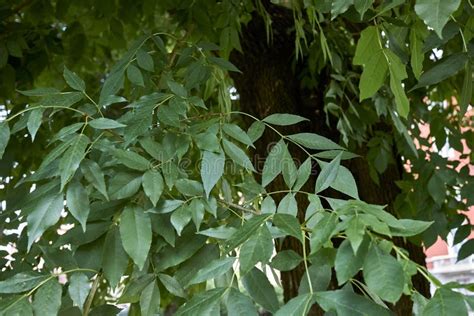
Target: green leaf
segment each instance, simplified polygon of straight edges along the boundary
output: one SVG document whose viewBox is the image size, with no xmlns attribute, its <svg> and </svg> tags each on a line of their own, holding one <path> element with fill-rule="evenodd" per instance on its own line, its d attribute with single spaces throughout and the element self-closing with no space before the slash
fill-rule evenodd
<svg viewBox="0 0 474 316">
<path fill-rule="evenodd" d="M 122 96 L 110 95 L 104 98 L 102 105 L 101 103 L 101 107 L 106 107 L 110 105 L 118 103 L 122 103 L 127 102 L 127 99 Z"/>
<path fill-rule="evenodd" d="M 135 85 L 144 87 L 144 81 L 143 76 L 141 72 L 137 67 L 132 64 L 130 64 L 127 68 L 127 78 Z"/>
<path fill-rule="evenodd" d="M 442 287 L 437 289 L 432 299 L 428 301 L 428 303 L 425 307 L 422 314 L 424 316 L 441 316 L 464 315 L 468 315 L 468 312 L 462 294 L 455 292 L 448 288 Z"/>
<path fill-rule="evenodd" d="M 216 184 L 222 176 L 224 172 L 225 161 L 225 157 L 223 153 L 216 154 L 208 151 L 203 151 L 200 171 L 202 182 L 207 199 L 211 191 Z"/>
<path fill-rule="evenodd" d="M 279 252 L 278 252 L 276 256 L 272 259 L 271 264 L 272 267 L 280 271 L 288 271 L 292 270 L 302 262 L 303 258 L 297 253 L 293 250 L 284 250 Z"/>
<path fill-rule="evenodd" d="M 368 57 L 367 61 L 364 62 L 364 68 L 359 83 L 360 95 L 359 97 L 360 101 L 372 97 L 381 87 L 384 83 L 387 75 L 388 66 L 385 55 L 383 53 L 382 49 L 378 50 Z"/>
<path fill-rule="evenodd" d="M 286 145 L 283 140 L 281 140 L 273 146 L 270 151 L 265 161 L 262 173 L 262 186 L 265 187 L 277 177 L 281 173 L 282 169 L 282 160 L 283 156 L 282 156 L 284 148 Z"/>
<path fill-rule="evenodd" d="M 298 207 L 297 202 L 293 193 L 289 193 L 285 195 L 285 196 L 280 202 L 277 209 L 277 213 L 282 214 L 288 214 L 294 217 L 296 217 L 298 211 Z"/>
<path fill-rule="evenodd" d="M 388 64 L 384 55 L 383 50 L 379 41 L 379 32 L 377 27 L 373 26 L 369 26 L 361 32 L 360 38 L 357 44 L 356 50 L 353 61 L 353 65 L 362 65 L 364 68 L 359 83 L 360 95 L 359 97 L 361 101 L 374 95 L 384 83 L 387 74 Z"/>
<path fill-rule="evenodd" d="M 61 192 L 65 186 L 70 180 L 74 175 L 85 155 L 86 149 L 89 143 L 89 138 L 82 134 L 75 136 L 74 140 L 66 151 L 63 155 L 59 163 L 59 169 L 61 176 Z"/>
<path fill-rule="evenodd" d="M 417 235 L 421 233 L 430 227 L 433 223 L 434 222 L 430 222 L 408 219 L 400 219 L 398 220 L 399 226 L 395 227 L 393 227 L 390 229 L 393 236 L 399 236 L 408 237 Z"/>
<path fill-rule="evenodd" d="M 221 69 L 234 72 L 238 72 L 241 73 L 241 71 L 231 63 L 227 60 L 219 57 L 210 56 L 208 59 L 211 63 L 215 64 L 221 68 Z"/>
<path fill-rule="evenodd" d="M 428 302 L 428 299 L 427 299 L 417 291 L 414 291 L 411 296 L 412 297 L 413 305 L 413 315 L 417 316 L 421 316 L 424 309 Z"/>
<path fill-rule="evenodd" d="M 373 26 L 369 26 L 362 31 L 360 38 L 357 44 L 356 50 L 353 61 L 354 65 L 363 65 L 367 61 L 371 54 L 372 54 L 380 49 L 378 43 L 378 37 L 379 35 L 377 27 Z"/>
<path fill-rule="evenodd" d="M 445 182 L 443 178 L 440 173 L 436 172 L 434 172 L 428 181 L 427 190 L 429 194 L 433 199 L 437 205 L 441 206 L 444 203 L 446 196 L 447 191 Z"/>
<path fill-rule="evenodd" d="M 61 306 L 62 288 L 57 279 L 53 278 L 40 287 L 35 293 L 33 301 L 33 308 L 35 315 L 57 315 L 58 312 Z"/>
<path fill-rule="evenodd" d="M 89 243 L 96 240 L 100 237 L 106 232 L 110 222 L 99 221 L 91 223 L 87 226 L 87 232 L 85 233 L 80 226 L 76 226 L 60 237 L 54 245 L 55 247 L 70 243 L 76 247 Z"/>
<path fill-rule="evenodd" d="M 193 278 L 188 282 L 188 286 L 189 285 L 195 284 L 203 282 L 207 280 L 216 278 L 222 275 L 228 271 L 232 266 L 236 259 L 235 257 L 223 257 L 225 258 L 220 258 L 212 261 L 208 263 L 205 267 L 197 271 Z"/>
<path fill-rule="evenodd" d="M 356 213 L 352 218 L 348 220 L 348 224 L 346 230 L 346 234 L 350 242 L 354 252 L 356 253 L 364 238 L 365 233 L 366 231 L 366 227 L 364 222 L 363 219 L 361 219 L 359 214 Z M 365 215 L 366 214 L 362 214 L 360 215 Z"/>
<path fill-rule="evenodd" d="M 67 84 L 73 89 L 79 91 L 85 91 L 86 88 L 85 83 L 76 73 L 72 72 L 65 66 L 64 67 L 63 76 L 66 81 Z"/>
<path fill-rule="evenodd" d="M 152 203 L 155 207 L 160 198 L 164 189 L 164 182 L 160 172 L 156 170 L 147 170 L 142 177 L 142 185 L 145 193 Z"/>
<path fill-rule="evenodd" d="M 289 301 L 276 312 L 274 316 L 296 316 L 307 315 L 308 312 L 312 305 L 312 301 L 314 300 L 313 294 L 307 293 L 308 294 L 299 295 L 293 298 Z"/>
<path fill-rule="evenodd" d="M 120 218 L 120 233 L 124 249 L 141 270 L 143 267 L 149 251 L 150 250 L 152 235 L 150 218 L 140 206 L 126 206 Z"/>
<path fill-rule="evenodd" d="M 420 33 L 418 24 L 414 24 L 416 25 L 412 28 L 410 32 L 410 51 L 411 55 L 410 60 L 411 67 L 415 78 L 419 80 L 422 73 L 423 67 L 424 56 L 423 49 L 423 40 Z"/>
<path fill-rule="evenodd" d="M 221 150 L 219 143 L 219 140 L 215 134 L 216 133 L 207 132 L 203 132 L 205 133 L 198 134 L 194 136 L 194 139 L 198 147 L 202 150 L 219 153 Z"/>
<path fill-rule="evenodd" d="M 206 230 L 199 231 L 198 234 L 204 235 L 207 236 L 218 239 L 229 239 L 237 230 L 237 229 L 233 227 L 219 226 L 218 227 L 206 229 Z"/>
<path fill-rule="evenodd" d="M 450 16 L 452 14 L 456 11 L 460 4 L 462 0 L 416 0 L 415 9 L 416 14 L 425 22 L 425 24 L 435 30 L 439 37 L 442 38 L 442 31 Z"/>
<path fill-rule="evenodd" d="M 338 222 L 339 222 L 337 214 L 334 212 L 329 213 L 324 212 L 323 218 L 314 226 L 312 235 L 310 240 L 311 254 L 315 252 L 332 237 L 336 228 Z"/>
<path fill-rule="evenodd" d="M 202 243 L 206 242 L 206 238 L 201 236 L 197 236 L 201 241 L 201 248 L 191 255 L 189 259 L 180 266 L 178 270 L 175 274 L 176 280 L 181 284 L 187 284 L 194 276 L 197 271 L 207 265 L 211 261 L 220 257 L 219 252 L 219 247 L 214 243 L 208 243 L 202 246 Z M 191 232 L 188 236 L 195 239 Z"/>
<path fill-rule="evenodd" d="M 40 274 L 36 272 L 31 271 L 27 272 L 23 272 L 16 274 L 12 277 L 8 279 L 0 281 L 0 294 L 8 294 L 19 293 L 31 290 L 43 281 L 49 276 L 47 275 Z"/>
<path fill-rule="evenodd" d="M 54 136 L 49 143 L 51 144 L 58 140 L 65 141 L 67 137 L 73 134 L 79 130 L 84 126 L 84 123 L 75 123 L 70 125 L 69 125 L 60 129 Z"/>
<path fill-rule="evenodd" d="M 340 165 L 337 171 L 336 177 L 330 186 L 330 187 L 351 197 L 355 199 L 359 199 L 357 185 L 353 176 L 349 169 L 341 165 Z M 328 165 L 328 163 L 317 160 L 321 167 Z"/>
<path fill-rule="evenodd" d="M 292 187 L 296 180 L 298 171 L 295 162 L 293 158 L 289 152 L 287 147 L 285 143 L 285 146 L 283 147 L 282 158 L 282 172 L 283 178 L 287 186 L 290 188 Z"/>
<path fill-rule="evenodd" d="M 254 146 L 251 140 L 245 131 L 244 131 L 238 126 L 234 124 L 224 124 L 222 127 L 223 131 L 228 135 L 242 143 L 248 146 L 254 147 Z"/>
<path fill-rule="evenodd" d="M 165 274 L 159 272 L 158 276 L 160 280 L 163 285 L 167 290 L 167 291 L 176 296 L 186 298 L 186 294 L 184 290 L 180 284 L 175 278 Z"/>
<path fill-rule="evenodd" d="M 276 211 L 276 206 L 275 202 L 271 196 L 269 194 L 262 202 L 260 207 L 261 213 L 274 214 Z"/>
<path fill-rule="evenodd" d="M 335 261 L 335 267 L 338 284 L 341 285 L 347 281 L 355 275 L 362 267 L 364 263 L 365 258 L 368 252 L 369 241 L 366 239 L 355 253 L 351 245 L 350 241 L 346 239 L 341 244 L 337 250 Z"/>
<path fill-rule="evenodd" d="M 155 276 L 150 273 L 146 274 L 142 274 L 137 277 L 136 276 L 132 276 L 124 290 L 117 303 L 121 304 L 124 303 L 134 303 L 140 301 L 140 296 L 142 292 L 149 284 L 155 280 Z"/>
<path fill-rule="evenodd" d="M 187 96 L 187 91 L 184 87 L 184 86 L 179 83 L 176 82 L 168 79 L 167 84 L 170 89 L 174 94 L 183 98 L 186 98 Z"/>
<path fill-rule="evenodd" d="M 232 236 L 227 242 L 225 246 L 227 252 L 232 250 L 240 245 L 250 238 L 261 225 L 272 216 L 267 214 L 263 214 L 259 215 L 253 217 L 245 222 Z"/>
<path fill-rule="evenodd" d="M 104 179 L 104 175 L 100 167 L 96 162 L 91 160 L 86 159 L 81 162 L 81 170 L 85 177 L 108 201 L 108 196 Z"/>
<path fill-rule="evenodd" d="M 177 179 L 175 183 L 176 189 L 182 194 L 186 196 L 202 196 L 203 194 L 203 187 L 201 183 L 197 181 L 183 178 L 179 179 Z"/>
<path fill-rule="evenodd" d="M 34 105 L 47 106 L 54 106 L 69 107 L 82 100 L 84 96 L 82 92 L 61 92 L 59 93 L 46 96 L 37 103 Z"/>
<path fill-rule="evenodd" d="M 347 11 L 350 6 L 352 5 L 354 0 L 335 0 L 331 1 L 331 20 L 335 19 L 338 15 L 342 14 Z"/>
<path fill-rule="evenodd" d="M 327 138 L 313 133 L 301 133 L 297 134 L 286 136 L 291 140 L 305 147 L 310 149 L 321 150 L 330 150 L 332 149 L 345 150 L 345 149 Z"/>
<path fill-rule="evenodd" d="M 70 283 L 68 289 L 68 293 L 75 305 L 77 305 L 82 312 L 83 306 L 88 296 L 90 288 L 89 279 L 84 273 L 76 273 L 71 274 L 69 281 Z"/>
<path fill-rule="evenodd" d="M 151 166 L 151 163 L 147 159 L 133 151 L 129 151 L 120 149 L 116 149 L 115 151 L 114 149 L 114 155 L 119 161 L 121 163 L 130 168 L 135 170 L 144 171 L 148 170 Z"/>
<path fill-rule="evenodd" d="M 306 226 L 310 227 L 314 227 L 314 225 L 318 222 L 320 218 L 317 214 L 323 210 L 324 210 L 324 208 L 321 203 L 321 199 L 315 194 L 310 194 L 306 197 L 308 197 L 309 205 L 308 205 L 306 210 L 305 211 L 305 216 Z"/>
<path fill-rule="evenodd" d="M 306 273 L 302 275 L 298 290 L 298 294 L 300 295 L 311 292 L 311 289 L 309 285 L 309 281 L 311 281 L 311 286 L 313 291 L 317 291 L 326 290 L 331 280 L 331 267 L 327 264 L 314 264 L 307 268 Z"/>
<path fill-rule="evenodd" d="M 284 232 L 289 235 L 294 237 L 300 241 L 301 243 L 303 236 L 302 238 L 302 233 L 300 225 L 298 219 L 296 218 L 296 214 L 293 215 L 289 214 L 285 214 L 279 213 L 274 215 L 272 222 L 276 226 Z"/>
<path fill-rule="evenodd" d="M 459 261 L 464 259 L 468 257 L 474 253 L 474 240 L 470 239 L 463 244 L 462 245 L 458 253 L 458 256 L 457 261 Z"/>
<path fill-rule="evenodd" d="M 276 295 L 275 290 L 263 272 L 256 268 L 254 268 L 242 278 L 242 283 L 252 299 L 259 304 L 264 308 L 270 312 L 275 313 L 279 308 L 278 299 Z"/>
<path fill-rule="evenodd" d="M 319 292 L 315 293 L 317 303 L 326 311 L 335 311 L 338 316 L 364 316 L 369 315 L 390 316 L 391 312 L 365 297 L 354 293 L 346 288 L 341 290 Z"/>
<path fill-rule="evenodd" d="M 45 88 L 37 88 L 29 90 L 16 90 L 20 93 L 26 96 L 31 96 L 35 97 L 36 96 L 38 97 L 51 95 L 55 94 L 59 94 L 60 92 L 58 89 L 54 88 L 47 87 Z"/>
<path fill-rule="evenodd" d="M 184 316 L 207 315 L 211 315 L 211 313 L 215 308 L 218 304 L 225 292 L 226 292 L 227 288 L 215 288 L 210 290 L 196 294 L 196 295 L 179 308 L 175 315 L 178 316 Z"/>
<path fill-rule="evenodd" d="M 99 106 L 104 106 L 108 98 L 112 95 L 114 95 L 123 87 L 124 79 L 125 68 L 117 68 L 110 72 L 105 81 L 100 93 L 99 102 Z"/>
<path fill-rule="evenodd" d="M 170 245 L 175 247 L 175 243 L 176 239 L 174 228 L 170 224 L 169 216 L 165 215 L 153 214 L 155 215 L 150 215 L 152 222 L 152 228 L 153 232 L 159 235 L 164 238 L 164 240 Z M 148 210 L 147 213 L 151 213 Z"/>
<path fill-rule="evenodd" d="M 410 90 L 439 83 L 456 74 L 465 66 L 467 61 L 468 61 L 468 57 L 466 53 L 455 53 L 443 58 L 439 61 L 431 68 L 424 72 L 420 77 L 418 83 Z"/>
<path fill-rule="evenodd" d="M 28 117 L 27 126 L 28 132 L 29 132 L 31 136 L 33 142 L 36 134 L 42 122 L 44 109 L 42 108 L 38 108 L 31 110 Z"/>
<path fill-rule="evenodd" d="M 254 121 L 249 128 L 247 132 L 247 134 L 251 140 L 253 142 L 252 143 L 259 139 L 263 134 L 265 130 L 265 124 L 261 121 Z"/>
<path fill-rule="evenodd" d="M 405 65 L 401 61 L 399 57 L 389 49 L 385 49 L 384 51 L 389 63 L 390 79 L 390 86 L 391 90 L 395 97 L 395 101 L 397 108 L 398 113 L 403 117 L 406 118 L 409 112 L 409 101 L 406 95 L 401 81 L 408 77 L 407 76 Z"/>
<path fill-rule="evenodd" d="M 181 233 L 187 224 L 191 221 L 191 217 L 192 217 L 191 211 L 185 203 L 172 213 L 171 218 L 171 223 L 175 229 L 179 237 L 180 235 L 181 237 Z"/>
<path fill-rule="evenodd" d="M 312 170 L 312 162 L 311 158 L 308 158 L 302 163 L 298 169 L 296 177 L 296 181 L 293 187 L 294 190 L 296 191 L 300 190 L 303 186 L 308 180 L 311 174 Z"/>
<path fill-rule="evenodd" d="M 387 225 L 394 228 L 399 228 L 403 229 L 404 228 L 401 224 L 399 220 L 389 213 L 383 210 L 384 206 L 375 205 L 367 204 L 361 201 L 349 201 L 346 206 L 354 209 L 357 211 L 361 211 L 376 218 L 380 221 L 382 225 Z M 364 217 L 362 213 L 360 217 L 366 220 L 370 220 L 366 222 L 368 225 L 372 225 L 372 220 L 368 217 Z M 377 226 L 373 225 L 373 229 Z"/>
<path fill-rule="evenodd" d="M 133 174 L 125 173 L 121 172 L 112 177 L 109 183 L 109 194 L 111 199 L 121 199 L 129 197 L 135 194 L 139 189 L 142 182 L 142 176 L 137 176 Z"/>
<path fill-rule="evenodd" d="M 10 129 L 7 121 L 2 121 L 4 122 L 0 122 L 0 159 L 2 158 L 9 141 L 10 137 Z"/>
<path fill-rule="evenodd" d="M 361 19 L 363 19 L 365 12 L 372 6 L 373 0 L 354 0 L 354 4 L 355 8 L 360 15 L 361 17 Z"/>
<path fill-rule="evenodd" d="M 82 227 L 84 232 L 86 232 L 86 224 L 88 216 L 90 211 L 89 200 L 89 195 L 85 189 L 79 181 L 72 181 L 68 186 L 66 194 L 67 207 L 74 218 L 80 223 Z"/>
<path fill-rule="evenodd" d="M 243 316 L 241 315 L 250 316 L 257 316 L 258 314 L 255 306 L 251 299 L 248 296 L 241 293 L 237 290 L 235 288 L 231 287 L 225 303 L 226 303 L 227 313 L 228 316 Z"/>
<path fill-rule="evenodd" d="M 141 49 L 139 49 L 136 54 L 136 57 L 138 66 L 145 70 L 152 72 L 154 71 L 154 63 L 153 59 L 145 50 Z"/>
<path fill-rule="evenodd" d="M 322 166 L 321 171 L 317 178 L 316 183 L 315 192 L 318 193 L 326 189 L 333 184 L 337 177 L 340 170 L 340 164 L 342 152 L 337 157 L 330 162 Z"/>
<path fill-rule="evenodd" d="M 405 284 L 403 269 L 400 263 L 392 256 L 383 252 L 378 246 L 373 245 L 370 249 L 364 263 L 363 270 L 364 279 L 370 290 L 384 300 L 393 303 L 397 302 L 400 298 Z"/>
<path fill-rule="evenodd" d="M 152 213 L 163 214 L 171 212 L 175 210 L 181 206 L 184 202 L 185 201 L 179 200 L 163 200 L 158 203 L 156 207 L 152 209 L 147 211 L 148 212 Z"/>
<path fill-rule="evenodd" d="M 123 124 L 111 119 L 105 118 L 98 118 L 89 122 L 90 126 L 96 129 L 113 129 L 125 127 L 126 125 Z"/>
<path fill-rule="evenodd" d="M 156 160 L 161 161 L 163 160 L 163 151 L 164 151 L 161 145 L 153 140 L 153 139 L 148 137 L 146 138 L 140 139 L 140 144 L 145 151 Z"/>
<path fill-rule="evenodd" d="M 205 212 L 205 206 L 203 202 L 201 200 L 193 199 L 189 205 L 189 209 L 191 213 L 192 219 L 195 225 L 197 231 L 198 230 L 199 231 L 202 222 L 204 218 Z"/>
<path fill-rule="evenodd" d="M 272 236 L 266 225 L 262 225 L 241 247 L 239 257 L 241 273 L 244 274 L 251 270 L 259 261 L 265 264 L 269 261 L 272 255 L 274 249 Z"/>
<path fill-rule="evenodd" d="M 30 297 L 25 297 L 23 298 L 14 296 L 7 299 L 3 299 L 0 307 L 0 311 L 2 314 L 2 316 L 33 316 L 33 311 L 32 306 L 30 302 Z"/>
<path fill-rule="evenodd" d="M 309 120 L 303 117 L 296 115 L 292 114 L 280 113 L 282 114 L 278 113 L 277 114 L 273 114 L 268 116 L 263 119 L 263 121 L 269 124 L 281 126 L 287 126 L 296 124 L 303 121 L 309 121 Z"/>
<path fill-rule="evenodd" d="M 133 42 L 130 48 L 127 53 L 123 56 L 121 60 L 115 64 L 105 82 L 100 94 L 100 99 L 99 104 L 102 105 L 104 100 L 110 95 L 114 95 L 123 85 L 123 78 L 125 67 L 129 64 L 131 60 L 135 55 L 137 51 L 149 37 L 147 36 L 142 36 L 142 37 Z"/>
<path fill-rule="evenodd" d="M 225 139 L 223 139 L 223 147 L 225 152 L 229 157 L 231 159 L 237 164 L 251 171 L 255 172 L 255 170 L 250 160 L 243 150 L 239 148 L 239 147 Z"/>
<path fill-rule="evenodd" d="M 28 227 L 27 225 L 28 235 L 28 251 L 35 240 L 42 236 L 45 230 L 57 223 L 60 218 L 63 207 L 63 194 L 54 192 L 47 195 L 40 199 L 34 207 L 32 211 L 28 214 L 27 219 Z"/>
<path fill-rule="evenodd" d="M 140 311 L 142 316 L 152 316 L 158 314 L 160 309 L 160 292 L 159 288 L 156 283 L 157 282 L 152 282 L 143 290 L 140 296 Z"/>
<path fill-rule="evenodd" d="M 102 265 L 105 277 L 108 280 L 111 287 L 114 288 L 119 284 L 121 278 L 124 274 L 128 264 L 129 260 L 128 256 L 123 247 L 118 227 L 115 224 L 108 232 L 105 238 L 104 246 L 102 256 Z"/>
</svg>

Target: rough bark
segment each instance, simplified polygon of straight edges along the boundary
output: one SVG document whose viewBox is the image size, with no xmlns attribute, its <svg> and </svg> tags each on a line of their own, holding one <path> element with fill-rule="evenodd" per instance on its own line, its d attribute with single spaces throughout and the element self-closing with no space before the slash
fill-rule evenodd
<svg viewBox="0 0 474 316">
<path fill-rule="evenodd" d="M 293 22 L 291 11 L 274 6 L 267 8 L 272 17 L 273 43 L 268 43 L 265 31 L 265 26 L 261 18 L 256 13 L 248 25 L 243 29 L 241 41 L 243 53 L 234 52 L 231 57 L 231 61 L 241 70 L 243 74 L 234 74 L 233 78 L 240 97 L 240 106 L 242 110 L 255 116 L 261 118 L 273 113 L 293 113 L 309 118 L 312 122 L 285 129 L 284 133 L 313 132 L 323 135 L 337 141 L 340 137 L 337 130 L 326 125 L 326 118 L 323 111 L 323 94 L 328 75 L 320 76 L 318 91 L 311 91 L 312 98 L 308 101 L 303 95 L 308 95 L 308 91 L 301 91 L 298 78 L 292 66 L 294 59 L 294 35 L 290 33 Z M 399 191 L 394 182 L 401 178 L 402 169 L 398 166 L 391 165 L 381 177 L 379 186 L 373 182 L 369 175 L 369 167 L 365 159 L 359 158 L 351 161 L 348 166 L 351 170 L 357 182 L 361 199 L 370 203 L 388 205 L 388 210 L 393 212 L 392 204 Z M 304 270 L 302 265 L 291 271 L 281 273 L 285 302 L 297 295 L 299 283 Z M 267 131 L 257 144 L 255 153 L 260 159 L 268 154 L 269 145 L 277 140 L 275 134 Z M 412 259 L 419 263 L 424 265 L 424 254 L 421 248 L 397 239 L 396 243 L 408 249 Z M 393 309 L 397 315 L 411 315 L 411 301 L 405 296 Z M 288 237 L 281 244 L 277 245 L 277 250 L 292 249 L 301 254 L 302 250 L 298 242 Z M 429 296 L 429 285 L 421 276 L 416 276 L 413 281 L 415 286 L 421 294 Z M 287 189 L 280 176 L 268 186 L 268 190 L 274 191 Z M 306 207 L 306 197 L 297 195 L 297 199 L 300 206 L 299 217 L 304 217 L 303 213 Z M 307 157 L 302 152 L 295 148 L 290 148 L 292 155 L 302 163 Z M 316 307 L 311 310 L 311 315 L 323 315 L 322 310 Z M 307 185 L 308 192 L 314 190 L 314 178 Z M 359 148 L 362 157 L 367 148 Z M 334 283 L 330 287 L 337 287 Z"/>
</svg>

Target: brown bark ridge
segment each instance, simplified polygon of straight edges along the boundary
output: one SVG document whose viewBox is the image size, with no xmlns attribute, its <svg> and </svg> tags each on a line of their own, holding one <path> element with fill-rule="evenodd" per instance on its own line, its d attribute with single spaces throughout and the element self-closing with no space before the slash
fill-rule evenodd
<svg viewBox="0 0 474 316">
<path fill-rule="evenodd" d="M 294 36 L 291 32 L 294 23 L 291 11 L 267 3 L 266 8 L 272 19 L 273 41 L 268 43 L 263 20 L 255 13 L 251 21 L 243 28 L 241 39 L 242 53 L 233 52 L 230 59 L 243 73 L 234 73 L 232 77 L 239 95 L 241 110 L 262 119 L 273 113 L 293 113 L 309 118 L 312 122 L 289 127 L 282 131 L 287 134 L 301 132 L 314 132 L 337 141 L 340 135 L 336 129 L 332 129 L 326 125 L 323 109 L 323 93 L 328 75 L 320 77 L 321 87 L 313 93 L 318 97 L 312 99 L 310 104 L 301 98 L 304 93 L 300 90 L 299 80 L 292 67 L 294 59 Z M 370 203 L 388 205 L 388 211 L 393 212 L 392 205 L 399 191 L 394 182 L 401 179 L 401 168 L 391 165 L 380 178 L 380 186 L 374 183 L 369 175 L 369 166 L 364 158 L 352 159 L 348 166 L 356 179 L 361 199 Z M 305 268 L 301 265 L 290 271 L 281 273 L 285 302 L 298 295 L 298 287 Z M 256 145 L 255 155 L 261 158 L 267 156 L 270 145 L 279 139 L 274 133 L 266 131 Z M 424 265 L 425 256 L 421 248 L 399 238 L 395 242 L 409 251 L 412 260 Z M 397 315 L 411 315 L 412 305 L 409 297 L 403 297 L 392 309 Z M 277 251 L 291 249 L 301 254 L 302 250 L 298 241 L 287 237 L 282 243 L 277 244 Z M 418 274 L 413 280 L 414 287 L 423 295 L 429 297 L 429 283 Z M 268 191 L 286 190 L 286 186 L 280 176 L 267 187 Z M 307 205 L 306 196 L 297 195 L 300 221 L 304 216 L 304 211 Z M 291 155 L 302 163 L 307 158 L 305 154 L 296 148 L 290 147 Z M 323 311 L 316 306 L 310 310 L 310 315 L 323 315 Z M 307 185 L 307 191 L 313 191 L 315 179 L 311 179 Z M 366 148 L 360 148 L 360 153 L 363 158 Z M 276 196 L 276 203 L 283 196 Z M 335 288 L 337 284 L 331 284 L 331 288 Z"/>
</svg>

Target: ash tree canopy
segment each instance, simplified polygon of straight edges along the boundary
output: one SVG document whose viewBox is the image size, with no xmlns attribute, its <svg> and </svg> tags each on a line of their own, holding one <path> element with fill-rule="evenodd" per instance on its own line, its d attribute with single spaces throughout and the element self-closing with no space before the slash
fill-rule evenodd
<svg viewBox="0 0 474 316">
<path fill-rule="evenodd" d="M 466 315 L 474 300 L 456 290 L 473 286 L 454 283 L 443 285 L 425 269 L 422 246 L 428 247 L 455 229 L 454 243 L 462 243 L 458 260 L 472 255 L 471 224 L 463 212 L 474 204 L 474 181 L 468 170 L 474 144 L 472 113 L 473 2 L 466 0 L 333 0 L 273 1 L 259 0 L 69 1 L 26 0 L 0 2 L 0 127 L 1 227 L 0 311 L 2 315 L 116 315 L 121 304 L 129 304 L 129 315 L 175 314 L 180 315 L 254 315 L 265 310 L 276 315 L 392 315 Z M 460 153 L 459 161 L 441 153 L 448 147 Z M 428 281 L 435 285 L 436 292 L 430 299 Z"/>
</svg>

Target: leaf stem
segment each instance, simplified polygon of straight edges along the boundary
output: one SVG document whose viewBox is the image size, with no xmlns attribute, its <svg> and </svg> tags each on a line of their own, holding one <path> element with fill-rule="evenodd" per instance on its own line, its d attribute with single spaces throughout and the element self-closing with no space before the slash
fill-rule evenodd
<svg viewBox="0 0 474 316">
<path fill-rule="evenodd" d="M 303 258 L 305 269 L 306 275 L 308 282 L 309 289 L 311 294 L 314 294 L 313 287 L 312 288 L 311 278 L 309 274 L 307 261 L 306 248 L 306 241 L 305 239 L 306 235 L 304 230 L 301 230 L 302 236 L 302 244 Z"/>
<path fill-rule="evenodd" d="M 226 200 L 219 199 L 218 202 L 219 202 L 225 205 L 225 206 L 232 207 L 236 209 L 240 210 L 244 212 L 249 212 L 257 215 L 261 214 L 258 211 L 250 208 L 246 208 L 238 204 L 237 204 L 230 202 L 224 201 Z"/>
<path fill-rule="evenodd" d="M 35 109 L 42 108 L 46 109 L 47 108 L 54 108 L 65 109 L 73 111 L 79 113 L 84 116 L 88 117 L 88 114 L 82 111 L 78 110 L 77 109 L 64 106 L 57 106 L 59 105 L 52 106 L 48 106 L 38 105 L 40 106 L 29 107 L 20 111 L 17 113 L 7 118 L 6 121 L 10 121 L 18 116 L 22 115 L 22 114 Z"/>
<path fill-rule="evenodd" d="M 99 114 L 100 114 L 101 117 L 105 117 L 104 116 L 99 106 L 86 92 L 87 91 L 82 91 L 82 92 L 87 99 L 92 102 L 97 109 Z"/>
<path fill-rule="evenodd" d="M 83 312 L 83 316 L 85 316 L 89 315 L 89 314 L 92 304 L 95 294 L 99 286 L 101 277 L 101 276 L 100 272 L 95 279 L 88 297 L 86 303 L 85 303 Z"/>
</svg>

